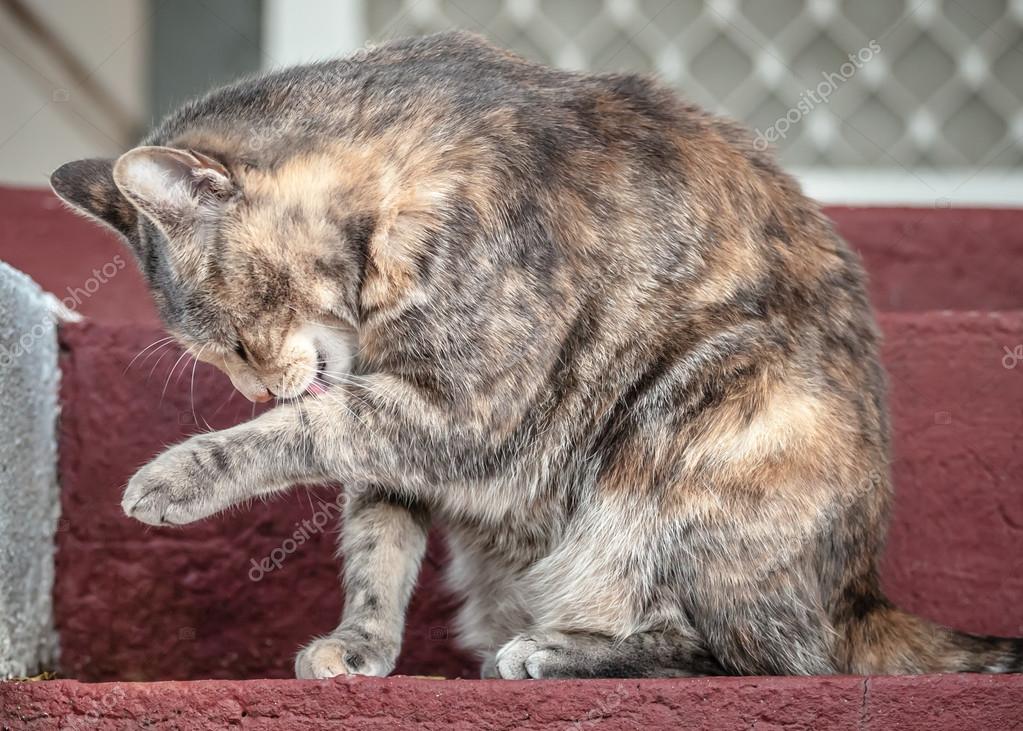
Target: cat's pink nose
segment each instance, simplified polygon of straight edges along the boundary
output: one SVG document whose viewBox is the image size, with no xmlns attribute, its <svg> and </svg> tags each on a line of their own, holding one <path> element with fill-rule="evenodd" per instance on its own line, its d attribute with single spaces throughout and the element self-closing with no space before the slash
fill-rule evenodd
<svg viewBox="0 0 1023 731">
<path fill-rule="evenodd" d="M 259 403 L 264 403 L 270 401 L 272 397 L 272 395 L 268 390 L 264 389 L 263 391 L 255 395 L 249 397 L 252 402 Z"/>
</svg>

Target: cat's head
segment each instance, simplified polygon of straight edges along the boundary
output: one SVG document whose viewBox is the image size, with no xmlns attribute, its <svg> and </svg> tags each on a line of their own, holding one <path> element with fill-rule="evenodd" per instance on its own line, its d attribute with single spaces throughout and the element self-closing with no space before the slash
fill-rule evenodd
<svg viewBox="0 0 1023 731">
<path fill-rule="evenodd" d="M 310 161 L 269 171 L 233 164 L 196 150 L 147 146 L 129 151 L 116 160 L 81 160 L 61 166 L 51 177 L 52 188 L 66 203 L 117 231 L 131 246 L 169 331 L 197 358 L 221 368 L 244 395 L 255 402 L 318 391 L 351 369 L 367 240 L 373 231 L 375 215 L 370 209 L 336 212 L 327 188 L 333 176 Z"/>
</svg>

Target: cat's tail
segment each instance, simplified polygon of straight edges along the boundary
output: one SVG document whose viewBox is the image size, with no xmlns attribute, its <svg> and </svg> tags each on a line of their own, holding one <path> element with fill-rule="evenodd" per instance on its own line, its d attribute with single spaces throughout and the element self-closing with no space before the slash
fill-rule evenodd
<svg viewBox="0 0 1023 731">
<path fill-rule="evenodd" d="M 926 621 L 892 606 L 886 599 L 861 602 L 857 613 L 846 625 L 845 650 L 848 672 L 859 674 L 904 674 L 966 672 L 989 673 L 1023 673 L 1023 639 L 979 636 L 958 632 Z"/>
</svg>

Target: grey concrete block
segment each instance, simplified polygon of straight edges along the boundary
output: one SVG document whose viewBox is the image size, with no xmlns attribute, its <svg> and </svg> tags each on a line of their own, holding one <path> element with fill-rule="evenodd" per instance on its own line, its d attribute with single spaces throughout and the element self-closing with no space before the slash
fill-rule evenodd
<svg viewBox="0 0 1023 731">
<path fill-rule="evenodd" d="M 52 608 L 52 590 L 54 578 L 54 539 L 59 517 L 59 495 L 57 475 L 57 434 L 59 366 L 53 298 L 46 294 L 27 276 L 0 261 L 0 678 L 31 675 L 56 666 L 58 647 Z"/>
</svg>

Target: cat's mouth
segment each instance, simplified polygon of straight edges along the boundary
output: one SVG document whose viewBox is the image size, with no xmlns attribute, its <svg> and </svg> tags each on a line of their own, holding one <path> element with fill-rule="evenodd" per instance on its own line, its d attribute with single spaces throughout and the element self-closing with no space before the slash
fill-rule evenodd
<svg viewBox="0 0 1023 731">
<path fill-rule="evenodd" d="M 306 389 L 306 394 L 315 397 L 327 392 L 330 385 L 325 374 L 327 367 L 326 359 L 322 353 L 317 352 L 317 370 Z"/>
<path fill-rule="evenodd" d="M 316 370 L 303 390 L 286 396 L 271 393 L 277 403 L 283 403 L 297 401 L 307 398 L 313 397 L 317 397 L 327 392 L 332 386 L 331 379 L 326 375 L 327 371 L 327 362 L 325 356 L 317 352 L 317 357 Z"/>
</svg>

